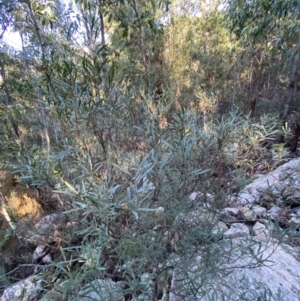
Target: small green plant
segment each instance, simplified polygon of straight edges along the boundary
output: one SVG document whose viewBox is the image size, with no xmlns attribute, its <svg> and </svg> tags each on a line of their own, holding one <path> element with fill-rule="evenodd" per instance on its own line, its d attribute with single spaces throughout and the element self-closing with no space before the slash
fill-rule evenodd
<svg viewBox="0 0 300 301">
<path fill-rule="evenodd" d="M 243 190 L 246 186 L 252 183 L 257 177 L 251 177 L 247 178 L 243 176 L 238 176 L 239 177 L 235 177 L 233 180 L 235 184 L 240 189 L 238 190 Z"/>
<path fill-rule="evenodd" d="M 285 161 L 290 153 L 284 146 L 284 143 L 279 143 L 281 144 L 273 144 L 272 147 L 272 156 L 274 161 L 282 162 Z"/>
<path fill-rule="evenodd" d="M 0 241 L 0 251 L 3 251 L 3 248 L 6 243 L 13 237 L 14 237 L 14 235 L 12 231 L 12 229 L 8 229 L 4 231 L 2 230 L 0 231 L 5 233 L 2 233 Z"/>
</svg>

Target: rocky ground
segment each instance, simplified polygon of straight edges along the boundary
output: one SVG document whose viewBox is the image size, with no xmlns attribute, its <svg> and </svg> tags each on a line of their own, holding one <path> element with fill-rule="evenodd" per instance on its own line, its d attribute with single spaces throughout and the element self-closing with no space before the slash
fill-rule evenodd
<svg viewBox="0 0 300 301">
<path fill-rule="evenodd" d="M 176 253 L 179 238 L 166 232 L 166 239 L 169 239 L 174 251 L 170 256 L 170 260 L 176 268 L 172 269 L 170 285 L 161 298 L 160 301 L 209 300 L 239 300 L 243 295 L 246 300 L 273 300 L 296 301 L 300 300 L 300 237 L 298 232 L 300 225 L 300 158 L 296 158 L 267 174 L 256 174 L 253 181 L 238 193 L 229 197 L 223 208 L 211 215 L 210 207 L 214 197 L 197 190 L 190 195 L 190 204 L 196 209 L 185 215 L 179 215 L 176 221 L 187 230 L 204 221 L 213 225 L 216 233 L 230 256 L 220 270 L 228 273 L 217 273 L 212 280 L 209 288 L 203 287 L 206 293 L 193 292 L 188 280 L 182 272 L 180 255 Z M 41 282 L 36 276 L 44 269 L 51 266 L 50 261 L 62 260 L 59 247 L 71 244 L 79 224 L 75 221 L 70 221 L 67 215 L 61 213 L 61 201 L 59 196 L 51 192 L 50 187 L 39 191 L 27 188 L 11 172 L 3 171 L 0 174 L 2 211 L 0 215 L 1 253 L 0 258 L 1 270 L 0 277 L 1 301 L 22 300 L 40 300 L 38 296 L 42 289 Z M 119 284 L 109 278 L 96 280 L 94 284 L 100 286 L 101 295 L 89 292 L 88 286 L 82 288 L 83 300 L 124 300 Z M 188 261 L 189 278 L 200 279 L 204 269 L 201 251 L 194 250 Z M 42 300 L 62 300 L 59 294 L 55 296 L 51 292 Z M 18 234 L 12 236 L 10 230 Z M 263 295 L 266 299 L 257 299 Z M 248 291 L 242 292 L 246 286 Z"/>
</svg>

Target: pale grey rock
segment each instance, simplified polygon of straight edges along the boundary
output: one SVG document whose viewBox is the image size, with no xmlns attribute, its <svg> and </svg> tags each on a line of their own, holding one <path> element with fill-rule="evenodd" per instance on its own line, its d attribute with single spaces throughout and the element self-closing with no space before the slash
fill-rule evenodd
<svg viewBox="0 0 300 301">
<path fill-rule="evenodd" d="M 295 209 L 295 213 L 299 218 L 300 216 L 300 208 L 296 208 L 298 209 Z"/>
<path fill-rule="evenodd" d="M 257 206 L 253 206 L 252 210 L 255 216 L 258 217 L 266 217 L 267 213 L 267 209 L 261 206 L 255 205 Z"/>
<path fill-rule="evenodd" d="M 220 212 L 220 219 L 224 222 L 231 222 L 236 221 L 241 218 L 239 209 L 237 208 L 225 207 L 227 208 L 223 208 Z"/>
<path fill-rule="evenodd" d="M 299 179 L 300 171 L 300 158 L 296 158 L 281 166 L 272 172 L 266 175 L 255 180 L 250 184 L 245 187 L 233 201 L 233 204 L 239 205 L 243 206 L 247 204 L 252 204 L 256 203 L 264 192 L 271 187 L 275 187 L 281 185 L 287 188 L 287 185 L 291 185 L 296 188 L 300 188 L 300 183 Z"/>
<path fill-rule="evenodd" d="M 90 283 L 86 285 L 79 291 L 78 295 L 80 296 L 80 300 L 83 301 L 88 301 L 92 300 L 97 301 L 123 301 L 125 300 L 120 288 L 113 280 L 108 278 L 106 279 L 101 279 L 95 280 Z"/>
<path fill-rule="evenodd" d="M 229 205 L 231 204 L 232 205 L 236 205 L 236 198 L 237 198 L 236 194 L 232 195 L 228 195 L 225 199 L 225 203 Z"/>
<path fill-rule="evenodd" d="M 298 225 L 296 226 L 300 225 L 300 218 L 298 217 L 293 217 L 289 220 L 289 224 L 292 225 Z"/>
<path fill-rule="evenodd" d="M 227 213 L 227 214 L 237 217 L 239 214 L 240 213 L 238 208 L 235 208 L 227 207 L 223 209 L 223 212 Z"/>
<path fill-rule="evenodd" d="M 253 229 L 254 235 L 258 236 L 265 237 L 270 235 L 268 228 L 262 223 L 260 222 L 256 222 L 254 226 L 253 225 Z"/>
<path fill-rule="evenodd" d="M 228 244 L 221 245 L 223 252 L 222 256 L 216 256 L 214 261 L 211 261 L 210 268 L 206 268 L 205 257 L 202 257 L 200 252 L 191 257 L 187 263 L 186 258 L 182 260 L 182 266 L 178 265 L 174 270 L 171 285 L 169 301 L 203 301 L 216 300 L 229 301 L 252 300 L 281 301 L 300 301 L 300 262 L 296 259 L 295 254 L 298 253 L 298 249 L 279 243 L 276 239 L 270 238 L 267 232 L 254 237 L 248 236 L 244 239 L 239 238 L 228 241 Z M 263 225 L 258 224 L 255 231 L 264 230 Z M 222 261 L 222 257 L 227 259 Z M 216 263 L 215 267 L 211 266 Z"/>
<path fill-rule="evenodd" d="M 48 264 L 52 261 L 51 255 L 49 254 L 47 254 L 47 249 L 46 251 L 47 246 L 45 245 L 40 245 L 38 246 L 37 246 L 33 254 L 32 260 L 34 261 L 32 262 L 38 262 L 36 261 L 41 260 L 41 262 Z"/>
<path fill-rule="evenodd" d="M 250 208 L 246 207 L 240 207 L 238 208 L 241 213 L 243 217 L 246 221 L 251 221 L 255 219 L 255 215 Z"/>
<path fill-rule="evenodd" d="M 266 238 L 272 239 L 272 234 L 274 231 L 274 224 L 270 222 L 267 220 L 265 220 L 263 224 L 263 222 L 256 222 L 252 229 L 254 235 L 259 237 L 262 239 L 268 239 Z"/>
<path fill-rule="evenodd" d="M 201 256 L 197 254 L 190 258 L 189 262 L 182 263 L 180 262 L 174 270 L 172 277 L 170 290 L 169 295 L 169 301 L 182 301 L 197 300 L 201 300 L 201 293 L 197 290 L 201 290 L 200 284 L 197 280 L 201 278 Z M 198 289 L 194 291 L 191 290 L 191 285 L 193 285 L 189 283 L 193 283 L 194 287 Z M 184 263 L 186 266 L 186 270 L 191 272 L 185 272 L 183 267 Z M 199 285 L 199 289 L 198 288 Z"/>
<path fill-rule="evenodd" d="M 263 234 L 264 232 L 268 234 L 271 237 L 277 237 L 278 239 L 278 233 L 281 238 L 282 238 L 281 228 L 275 223 L 267 219 L 261 219 L 260 221 L 255 224 L 253 228 L 254 232 L 260 228 L 261 228 L 262 231 L 259 231 Z M 257 235 L 256 233 L 255 235 Z"/>
<path fill-rule="evenodd" d="M 244 295 L 250 299 L 250 296 L 258 296 L 255 300 L 259 300 L 258 295 L 263 296 L 265 290 L 273 294 L 273 297 L 269 296 L 267 300 L 298 301 L 300 297 L 300 289 L 299 285 L 300 275 L 300 265 L 299 261 L 295 259 L 293 252 L 297 250 L 291 250 L 290 246 L 282 244 L 268 236 L 268 232 L 259 234 L 262 234 L 254 240 L 249 239 L 249 241 L 245 240 L 241 247 L 240 240 L 234 240 L 233 244 L 237 246 L 237 251 L 232 258 L 232 263 L 227 266 L 231 267 L 239 266 L 244 268 L 234 269 L 232 274 L 227 278 L 228 282 L 236 289 L 242 290 Z M 257 245 L 251 246 L 252 250 L 259 260 L 264 261 L 264 263 L 255 262 L 251 254 L 242 255 L 244 247 L 246 250 L 250 242 L 253 243 L 257 242 Z M 252 292 L 246 292 L 249 288 Z M 246 268 L 247 266 L 252 267 L 254 268 Z M 229 297 L 227 300 L 231 300 Z"/>
<path fill-rule="evenodd" d="M 279 219 L 285 214 L 285 210 L 284 209 L 277 206 L 275 206 L 273 207 L 267 211 L 267 215 L 271 218 L 275 219 Z"/>
<path fill-rule="evenodd" d="M 68 233 L 70 234 L 73 233 L 77 225 L 75 222 L 68 222 L 67 216 L 63 214 L 58 214 L 54 214 L 48 215 L 44 217 L 36 224 L 28 229 L 22 234 L 22 238 L 26 241 L 32 244 L 36 245 L 49 244 L 52 242 L 58 242 L 64 239 L 64 235 Z"/>
<path fill-rule="evenodd" d="M 224 235 L 223 235 L 225 239 L 231 239 L 235 238 L 248 236 L 250 234 L 249 229 L 247 226 L 241 223 L 235 223 L 231 225 L 230 229 L 229 229 L 226 231 L 225 231 Z"/>
<path fill-rule="evenodd" d="M 216 213 L 211 210 L 204 208 L 200 208 L 198 209 L 190 212 L 186 214 L 182 213 L 175 219 L 175 223 L 181 225 L 182 228 L 186 230 L 195 227 L 200 227 L 204 225 L 210 224 L 211 225 L 215 225 L 219 222 L 219 217 L 217 213 Z"/>
<path fill-rule="evenodd" d="M 25 279 L 9 287 L 4 291 L 2 296 L 0 297 L 0 301 L 37 301 L 39 300 L 38 296 L 42 289 L 41 284 L 41 280 L 38 280 L 35 276 L 31 276 L 31 277 Z"/>
<path fill-rule="evenodd" d="M 227 225 L 223 222 L 219 221 L 217 224 L 217 225 L 214 226 L 212 230 L 212 234 L 218 236 L 223 236 L 224 232 L 228 230 L 228 229 Z"/>
<path fill-rule="evenodd" d="M 194 192 L 189 195 L 189 199 L 188 203 L 190 206 L 193 205 L 200 205 L 202 206 L 206 204 L 206 205 L 211 203 L 213 200 L 214 199 L 212 194 L 208 193 L 204 193 L 199 191 L 195 192 Z"/>
</svg>

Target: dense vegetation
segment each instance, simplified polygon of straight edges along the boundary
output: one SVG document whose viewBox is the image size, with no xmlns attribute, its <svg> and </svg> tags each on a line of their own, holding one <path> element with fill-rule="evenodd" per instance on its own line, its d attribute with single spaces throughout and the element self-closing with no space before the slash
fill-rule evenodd
<svg viewBox="0 0 300 301">
<path fill-rule="evenodd" d="M 209 223 L 196 231 L 185 230 L 177 217 L 194 209 L 188 200 L 192 192 L 199 191 L 215 196 L 212 211 L 222 208 L 233 189 L 229 182 L 237 184 L 234 189 L 242 188 L 241 179 L 246 180 L 258 170 L 269 170 L 284 160 L 283 144 L 290 144 L 291 151 L 295 151 L 300 133 L 299 104 L 299 93 L 300 9 L 298 1 L 272 0 L 233 0 L 221 3 L 217 1 L 101 0 L 77 0 L 73 3 L 59 0 L 1 1 L 0 47 L 0 164 L 2 168 L 13 170 L 30 184 L 53 187 L 60 182 L 59 192 L 64 203 L 60 211 L 67 211 L 70 216 L 82 223 L 74 241 L 59 246 L 65 260 L 72 258 L 81 258 L 82 265 L 65 268 L 63 264 L 57 264 L 46 288 L 50 288 L 58 279 L 73 281 L 65 293 L 65 298 L 75 298 L 77 283 L 101 277 L 125 281 L 125 290 L 127 300 L 158 300 L 168 283 L 168 258 L 174 250 L 184 258 L 193 247 L 201 248 L 210 270 L 217 271 L 223 248 L 212 235 Z M 9 31 L 18 31 L 22 41 L 22 49 L 18 51 L 8 44 Z M 141 277 L 143 273 L 151 274 L 151 285 L 146 285 Z M 177 237 L 176 247 L 165 236 L 173 237 Z M 201 281 L 210 281 L 206 274 Z"/>
</svg>

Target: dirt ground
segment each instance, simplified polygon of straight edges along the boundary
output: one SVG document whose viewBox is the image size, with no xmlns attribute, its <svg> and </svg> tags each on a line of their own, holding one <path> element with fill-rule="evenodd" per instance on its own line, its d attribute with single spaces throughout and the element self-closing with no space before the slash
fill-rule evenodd
<svg viewBox="0 0 300 301">
<path fill-rule="evenodd" d="M 12 225 L 18 229 L 24 230 L 29 224 L 33 225 L 39 221 L 45 214 L 44 210 L 37 200 L 37 192 L 28 188 L 25 184 L 20 182 L 18 178 L 12 173 L 8 171 L 0 171 L 0 280 L 1 288 L 8 281 L 2 274 L 13 269 L 20 261 L 24 261 L 24 257 L 26 257 L 32 253 L 31 247 L 23 244 L 20 240 L 17 235 L 13 234 L 9 235 L 9 230 L 12 230 Z M 22 275 L 13 275 L 21 278 L 26 276 L 22 270 Z M 8 215 L 10 220 L 8 223 Z"/>
<path fill-rule="evenodd" d="M 11 219 L 15 222 L 25 221 L 27 220 L 33 223 L 37 222 L 44 216 L 44 212 L 42 207 L 37 201 L 37 193 L 33 190 L 29 189 L 25 184 L 21 183 L 15 175 L 10 172 L 6 171 L 0 171 L 0 191 L 3 202 L 4 200 L 4 205 Z"/>
</svg>

